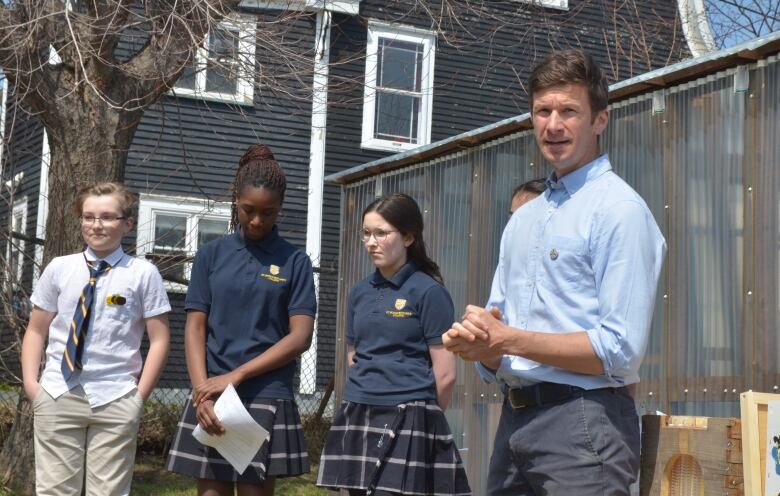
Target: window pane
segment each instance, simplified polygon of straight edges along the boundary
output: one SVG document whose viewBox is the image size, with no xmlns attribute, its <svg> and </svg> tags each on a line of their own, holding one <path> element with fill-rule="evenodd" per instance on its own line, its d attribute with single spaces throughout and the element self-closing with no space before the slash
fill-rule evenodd
<svg viewBox="0 0 780 496">
<path fill-rule="evenodd" d="M 417 114 L 419 113 L 420 97 L 409 95 L 380 92 L 376 93 L 375 138 L 399 142 L 416 144 L 418 140 L 417 131 Z"/>
<path fill-rule="evenodd" d="M 8 239 L 9 245 L 9 266 L 11 277 L 21 277 L 21 271 L 23 252 L 23 246 L 24 242 L 17 238 L 11 237 Z M 21 212 L 15 212 L 12 217 L 12 231 L 20 234 L 24 234 L 23 215 Z"/>
<path fill-rule="evenodd" d="M 175 87 L 180 88 L 194 90 L 196 89 L 196 77 L 195 66 L 196 62 L 193 61 L 192 65 L 186 68 L 185 69 L 175 84 Z"/>
<path fill-rule="evenodd" d="M 198 247 L 225 234 L 228 229 L 228 221 L 226 220 L 200 219 L 198 223 Z"/>
<path fill-rule="evenodd" d="M 184 251 L 185 248 L 186 228 L 187 217 L 165 214 L 155 214 L 154 242 L 154 253 L 168 253 L 178 251 Z"/>
<path fill-rule="evenodd" d="M 407 91 L 420 92 L 423 45 L 415 43 L 399 41 L 381 37 L 378 44 L 378 62 L 377 87 L 398 89 Z"/>
<path fill-rule="evenodd" d="M 209 52 L 207 64 L 206 91 L 233 94 L 237 93 L 239 57 L 238 51 L 239 31 L 222 30 L 210 33 L 209 42 Z"/>
</svg>

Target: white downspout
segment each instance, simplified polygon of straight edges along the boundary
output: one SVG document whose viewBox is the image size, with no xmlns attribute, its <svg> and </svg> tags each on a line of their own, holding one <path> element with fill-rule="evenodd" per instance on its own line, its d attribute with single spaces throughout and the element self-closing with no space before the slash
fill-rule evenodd
<svg viewBox="0 0 780 496">
<path fill-rule="evenodd" d="M 48 139 L 48 134 L 44 128 L 41 159 L 39 189 L 36 225 L 36 238 L 43 240 L 47 239 L 45 232 L 48 213 L 48 197 L 49 189 L 48 185 L 51 154 Z M 35 265 L 33 271 L 33 288 L 35 288 L 43 269 L 42 268 L 44 245 L 35 244 Z"/>
<path fill-rule="evenodd" d="M 329 57 L 331 22 L 331 12 L 323 9 L 316 13 L 315 53 L 312 97 L 312 114 L 308 195 L 307 230 L 306 251 L 315 267 L 319 267 L 321 262 L 322 213 L 324 196 L 325 151 L 326 137 Z M 314 394 L 316 389 L 318 321 L 316 319 L 311 347 L 302 355 L 299 392 L 303 394 Z M 320 274 L 316 271 L 314 275 L 315 289 L 319 299 L 319 284 Z"/>
<path fill-rule="evenodd" d="M 702 0 L 678 0 L 678 9 L 680 14 L 683 31 L 692 55 L 695 57 L 700 56 L 717 49 L 711 30 L 705 7 Z"/>
</svg>

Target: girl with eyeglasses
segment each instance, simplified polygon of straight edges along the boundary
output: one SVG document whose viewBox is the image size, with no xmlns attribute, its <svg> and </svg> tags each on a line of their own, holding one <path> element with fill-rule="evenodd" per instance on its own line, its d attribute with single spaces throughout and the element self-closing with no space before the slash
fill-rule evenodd
<svg viewBox="0 0 780 496">
<path fill-rule="evenodd" d="M 376 269 L 374 273 L 356 284 L 349 293 L 345 325 L 349 368 L 342 403 L 327 437 L 320 464 L 317 485 L 332 489 L 347 489 L 351 496 L 370 494 L 461 495 L 470 493 L 466 475 L 444 413 L 450 401 L 455 378 L 455 357 L 442 347 L 442 334 L 453 324 L 454 308 L 436 263 L 428 257 L 423 238 L 423 219 L 417 203 L 406 194 L 395 194 L 379 198 L 364 209 L 360 237 Z"/>
</svg>

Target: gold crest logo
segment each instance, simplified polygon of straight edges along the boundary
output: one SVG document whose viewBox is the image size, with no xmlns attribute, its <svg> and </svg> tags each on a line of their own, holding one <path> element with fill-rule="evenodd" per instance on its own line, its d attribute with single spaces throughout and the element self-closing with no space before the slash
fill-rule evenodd
<svg viewBox="0 0 780 496">
<path fill-rule="evenodd" d="M 280 272 L 280 267 L 276 265 L 270 265 L 269 270 L 269 272 L 273 275 L 278 275 Z"/>
<path fill-rule="evenodd" d="M 395 302 L 395 306 L 396 310 L 400 310 L 403 309 L 406 303 L 406 300 L 404 299 L 397 299 Z"/>
</svg>

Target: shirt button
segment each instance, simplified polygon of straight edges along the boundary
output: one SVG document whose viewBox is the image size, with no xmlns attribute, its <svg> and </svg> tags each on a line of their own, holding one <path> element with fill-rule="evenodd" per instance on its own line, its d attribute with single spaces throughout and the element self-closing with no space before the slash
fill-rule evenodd
<svg viewBox="0 0 780 496">
<path fill-rule="evenodd" d="M 531 286 L 533 285 L 533 281 L 529 279 L 529 280 L 526 281 L 526 285 L 530 287 Z"/>
<path fill-rule="evenodd" d="M 553 248 L 549 253 L 550 258 L 551 260 L 555 260 L 558 258 L 559 254 L 557 250 Z"/>
</svg>

